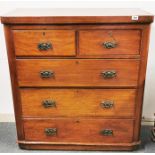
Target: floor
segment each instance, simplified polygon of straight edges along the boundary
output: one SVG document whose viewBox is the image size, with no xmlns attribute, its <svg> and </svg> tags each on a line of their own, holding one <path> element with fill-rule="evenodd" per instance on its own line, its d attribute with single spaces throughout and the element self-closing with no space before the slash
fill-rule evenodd
<svg viewBox="0 0 155 155">
<path fill-rule="evenodd" d="M 14 142 L 16 142 L 16 137 L 15 124 L 13 123 L 0 123 L 0 153 L 6 153 L 4 152 L 10 153 L 14 152 L 15 153 L 21 152 L 25 153 L 36 152 L 34 153 L 41 152 L 39 153 L 46 152 L 63 152 L 61 151 L 39 151 L 25 150 L 19 149 L 18 145 Z M 151 127 L 147 126 L 143 126 L 142 128 L 141 137 L 142 143 L 138 150 L 132 152 L 149 152 L 147 153 L 155 152 L 155 143 L 152 142 L 150 136 L 151 138 L 151 131 L 150 133 Z M 90 152 L 88 151 L 77 151 L 80 152 Z M 66 152 L 70 152 L 72 151 L 68 151 Z M 96 152 L 95 150 L 94 152 Z"/>
</svg>

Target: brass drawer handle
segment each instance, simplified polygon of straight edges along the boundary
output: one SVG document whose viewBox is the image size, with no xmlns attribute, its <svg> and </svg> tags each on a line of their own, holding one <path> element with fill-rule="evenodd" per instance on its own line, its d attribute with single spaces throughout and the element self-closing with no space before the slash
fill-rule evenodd
<svg viewBox="0 0 155 155">
<path fill-rule="evenodd" d="M 116 71 L 112 70 L 111 71 L 109 70 L 110 71 L 105 71 L 101 72 L 101 75 L 105 78 L 112 78 L 116 77 Z"/>
<path fill-rule="evenodd" d="M 103 46 L 107 49 L 115 48 L 117 45 L 117 43 L 115 42 L 107 42 L 109 41 L 105 42 L 104 41 Z"/>
<path fill-rule="evenodd" d="M 105 130 L 101 130 L 100 134 L 104 136 L 112 136 L 113 134 L 113 130 L 109 129 L 103 129 Z"/>
<path fill-rule="evenodd" d="M 107 109 L 109 109 L 113 107 L 114 106 L 114 102 L 112 101 L 107 101 L 109 100 L 101 102 L 101 104 L 100 104 L 102 108 Z"/>
<path fill-rule="evenodd" d="M 49 78 L 54 76 L 54 72 L 52 71 L 41 71 L 40 74 L 41 77 L 44 78 Z"/>
<path fill-rule="evenodd" d="M 52 49 L 52 44 L 48 42 L 46 43 L 38 43 L 38 49 L 43 51 L 47 51 L 48 49 Z"/>
<path fill-rule="evenodd" d="M 57 135 L 57 128 L 45 128 L 45 130 L 44 131 L 47 136 L 53 136 Z"/>
<path fill-rule="evenodd" d="M 49 108 L 52 107 L 50 108 L 56 107 L 56 102 L 53 100 L 44 100 L 43 102 L 42 100 L 42 104 L 45 108 Z"/>
</svg>

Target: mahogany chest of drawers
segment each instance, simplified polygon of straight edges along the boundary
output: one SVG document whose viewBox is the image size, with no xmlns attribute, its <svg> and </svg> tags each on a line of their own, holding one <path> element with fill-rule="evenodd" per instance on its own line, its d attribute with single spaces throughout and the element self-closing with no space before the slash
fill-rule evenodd
<svg viewBox="0 0 155 155">
<path fill-rule="evenodd" d="M 131 150 L 140 144 L 140 130 L 142 105 L 148 50 L 150 25 L 153 20 L 153 16 L 146 12 L 134 9 L 55 9 L 43 10 L 18 10 L 0 18 L 4 26 L 8 55 L 13 92 L 14 106 L 19 147 L 27 149 L 50 149 L 73 150 Z"/>
</svg>

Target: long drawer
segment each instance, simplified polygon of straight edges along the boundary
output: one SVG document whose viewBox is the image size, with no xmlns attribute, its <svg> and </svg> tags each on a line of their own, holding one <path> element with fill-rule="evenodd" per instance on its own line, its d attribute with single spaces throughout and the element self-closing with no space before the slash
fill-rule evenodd
<svg viewBox="0 0 155 155">
<path fill-rule="evenodd" d="M 100 143 L 119 143 L 132 142 L 133 134 L 133 125 L 134 121 L 129 119 L 106 119 L 80 118 L 55 118 L 51 119 L 37 119 L 33 120 L 33 119 L 24 120 L 24 124 L 25 140 L 31 141 L 54 142 L 62 144 L 64 143 L 68 144 L 73 143 L 87 143 L 91 144 Z"/>
<path fill-rule="evenodd" d="M 93 116 L 118 117 L 133 117 L 134 115 L 134 111 L 136 94 L 136 90 L 134 89 L 37 89 L 31 88 L 33 89 L 20 89 L 22 109 L 23 117 L 41 117 L 68 116 L 76 116 L 74 117 L 81 116 Z"/>
<path fill-rule="evenodd" d="M 19 86 L 55 86 L 84 86 L 89 87 L 93 86 L 102 87 L 113 87 L 117 86 L 117 87 L 121 86 L 125 87 L 127 86 L 131 87 L 133 86 L 137 86 L 138 76 L 139 64 L 139 60 L 124 60 L 119 60 L 121 59 L 114 60 L 106 59 L 108 60 L 96 59 L 78 59 L 80 60 L 74 59 L 38 59 L 18 59 L 16 62 L 17 66 L 17 70 Z"/>
</svg>

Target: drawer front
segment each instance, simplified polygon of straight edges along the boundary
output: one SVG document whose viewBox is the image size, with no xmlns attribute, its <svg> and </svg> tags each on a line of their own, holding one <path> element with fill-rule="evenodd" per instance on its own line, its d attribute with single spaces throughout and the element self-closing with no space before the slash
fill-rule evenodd
<svg viewBox="0 0 155 155">
<path fill-rule="evenodd" d="M 22 112 L 24 117 L 38 117 L 69 116 L 100 116 L 123 117 L 133 117 L 134 115 L 135 100 L 136 94 L 136 90 L 134 89 L 114 89 L 116 90 L 110 89 L 56 89 L 20 89 L 22 108 Z"/>
<path fill-rule="evenodd" d="M 47 119 L 49 120 L 44 119 L 36 120 L 26 120 L 24 121 L 24 125 L 25 139 L 29 141 L 41 141 L 54 142 L 61 143 L 61 144 L 66 142 L 67 144 L 72 143 L 121 143 L 130 142 L 132 141 L 133 131 L 133 120 L 125 119 L 104 119 L 78 118 L 54 118 L 52 119 Z"/>
<path fill-rule="evenodd" d="M 113 55 L 135 55 L 133 54 L 138 55 L 140 51 L 140 40 L 141 34 L 140 30 L 85 30 L 79 32 L 79 54 L 82 55 L 96 56 Z"/>
<path fill-rule="evenodd" d="M 75 47 L 75 31 L 69 30 L 14 30 L 13 32 L 14 40 L 14 44 L 16 56 L 73 56 L 76 54 Z"/>
<path fill-rule="evenodd" d="M 57 59 L 53 60 L 49 59 L 43 60 L 32 60 L 34 59 L 29 60 L 25 60 L 21 59 L 23 60 L 18 60 L 16 61 L 17 65 L 17 69 L 18 75 L 19 86 L 75 86 L 96 86 L 101 87 L 105 86 L 107 87 L 112 86 L 110 87 L 119 86 L 137 86 L 138 74 L 139 64 L 139 60 L 100 60 L 102 59 L 96 60 L 91 59 L 83 60 L 85 59 L 77 60 L 69 60 L 67 59 L 63 60 Z"/>
</svg>

